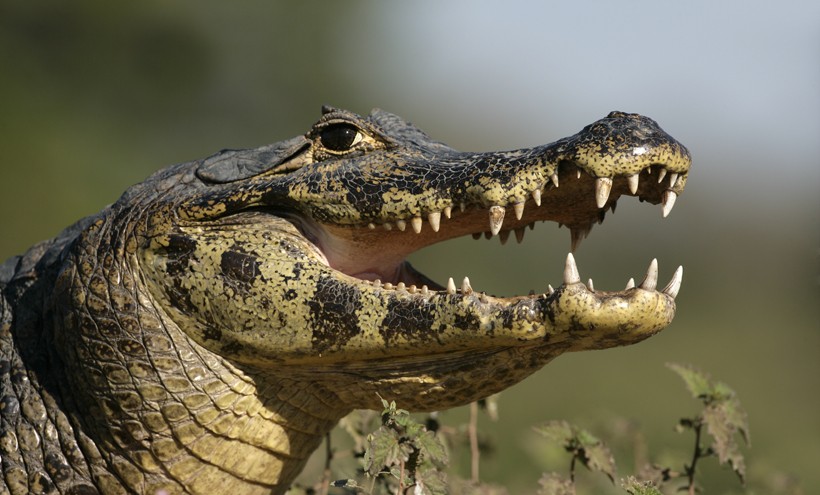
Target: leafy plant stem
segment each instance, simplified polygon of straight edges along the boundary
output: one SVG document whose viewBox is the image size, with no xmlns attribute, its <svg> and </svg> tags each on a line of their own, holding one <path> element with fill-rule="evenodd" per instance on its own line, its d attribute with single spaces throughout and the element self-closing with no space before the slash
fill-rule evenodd
<svg viewBox="0 0 820 495">
<path fill-rule="evenodd" d="M 695 445 L 692 460 L 690 465 L 686 466 L 686 470 L 688 481 L 688 495 L 695 495 L 696 491 L 695 484 L 695 475 L 696 465 L 699 459 L 702 455 L 701 444 L 700 446 L 701 433 L 703 425 L 702 421 L 693 421 L 695 433 Z"/>
<path fill-rule="evenodd" d="M 480 450 L 479 450 L 477 426 L 478 420 L 478 402 L 472 402 L 470 405 L 470 418 L 468 426 L 469 437 L 471 452 L 471 481 L 477 484 L 479 481 L 479 466 Z"/>
</svg>

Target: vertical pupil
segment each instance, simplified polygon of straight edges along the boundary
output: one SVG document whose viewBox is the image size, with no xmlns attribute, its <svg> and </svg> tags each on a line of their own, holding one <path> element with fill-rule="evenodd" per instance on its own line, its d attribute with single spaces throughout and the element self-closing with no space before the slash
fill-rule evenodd
<svg viewBox="0 0 820 495">
<path fill-rule="evenodd" d="M 323 146 L 334 151 L 343 151 L 348 149 L 352 146 L 359 131 L 356 127 L 348 124 L 340 124 L 327 127 L 321 131 L 320 138 Z"/>
</svg>

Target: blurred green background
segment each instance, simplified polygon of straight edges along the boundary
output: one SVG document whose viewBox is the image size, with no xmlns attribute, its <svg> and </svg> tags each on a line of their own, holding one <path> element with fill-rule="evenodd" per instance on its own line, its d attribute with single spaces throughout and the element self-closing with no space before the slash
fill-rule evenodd
<svg viewBox="0 0 820 495">
<path fill-rule="evenodd" d="M 664 281 L 679 263 L 686 269 L 676 322 L 661 334 L 635 347 L 564 356 L 501 396 L 501 420 L 481 426 L 494 440 L 496 453 L 483 459 L 482 478 L 510 485 L 512 493 L 534 492 L 541 469 L 565 469 L 566 462 L 548 463 L 533 440 L 530 425 L 550 419 L 569 419 L 607 438 L 615 417 L 628 418 L 645 431 L 650 456 L 684 464 L 691 441 L 671 429 L 679 417 L 697 410 L 678 378 L 662 365 L 669 361 L 692 363 L 733 386 L 750 415 L 753 448 L 747 452 L 750 477 L 761 494 L 771 492 L 770 480 L 799 477 L 806 493 L 820 493 L 820 295 L 818 271 L 820 163 L 820 6 L 815 2 L 627 2 L 579 1 L 558 6 L 535 2 L 271 2 L 267 1 L 19 2 L 1 0 L 0 17 L 0 260 L 16 253 L 115 200 L 125 188 L 165 165 L 206 156 L 219 149 L 257 146 L 304 133 L 326 103 L 364 113 L 377 106 L 408 118 L 438 139 L 464 150 L 508 149 L 545 143 L 566 136 L 615 109 L 648 114 L 690 148 L 695 161 L 687 188 L 669 218 L 661 220 L 660 209 L 623 200 L 604 225 L 596 228 L 576 255 L 583 279 L 592 275 L 599 289 L 620 289 L 630 276 L 641 277 L 650 259 L 658 256 Z M 413 264 L 437 280 L 468 275 L 476 289 L 498 294 L 520 294 L 558 284 L 569 243 L 569 231 L 544 223 L 521 245 L 459 239 L 413 255 Z M 741 492 L 730 473 L 707 469 L 709 493 Z M 631 473 L 631 459 L 620 457 L 621 477 Z M 444 415 L 458 421 L 463 411 Z"/>
</svg>

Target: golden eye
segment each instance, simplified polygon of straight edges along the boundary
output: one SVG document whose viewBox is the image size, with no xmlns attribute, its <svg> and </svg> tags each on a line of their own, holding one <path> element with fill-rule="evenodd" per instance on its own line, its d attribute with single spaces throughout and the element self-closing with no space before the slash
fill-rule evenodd
<svg viewBox="0 0 820 495">
<path fill-rule="evenodd" d="M 321 130 L 319 136 L 322 145 L 329 150 L 334 151 L 341 152 L 349 150 L 363 139 L 361 131 L 356 127 L 350 124 L 342 123 L 338 124 L 333 124 L 326 127 Z"/>
</svg>

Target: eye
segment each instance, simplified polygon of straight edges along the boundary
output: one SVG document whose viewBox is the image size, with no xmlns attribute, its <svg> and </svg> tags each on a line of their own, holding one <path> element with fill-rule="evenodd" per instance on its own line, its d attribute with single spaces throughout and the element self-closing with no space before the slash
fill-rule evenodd
<svg viewBox="0 0 820 495">
<path fill-rule="evenodd" d="M 362 134 L 358 128 L 350 124 L 334 124 L 323 128 L 320 132 L 320 140 L 322 145 L 329 150 L 340 152 L 349 150 L 363 139 Z"/>
</svg>

